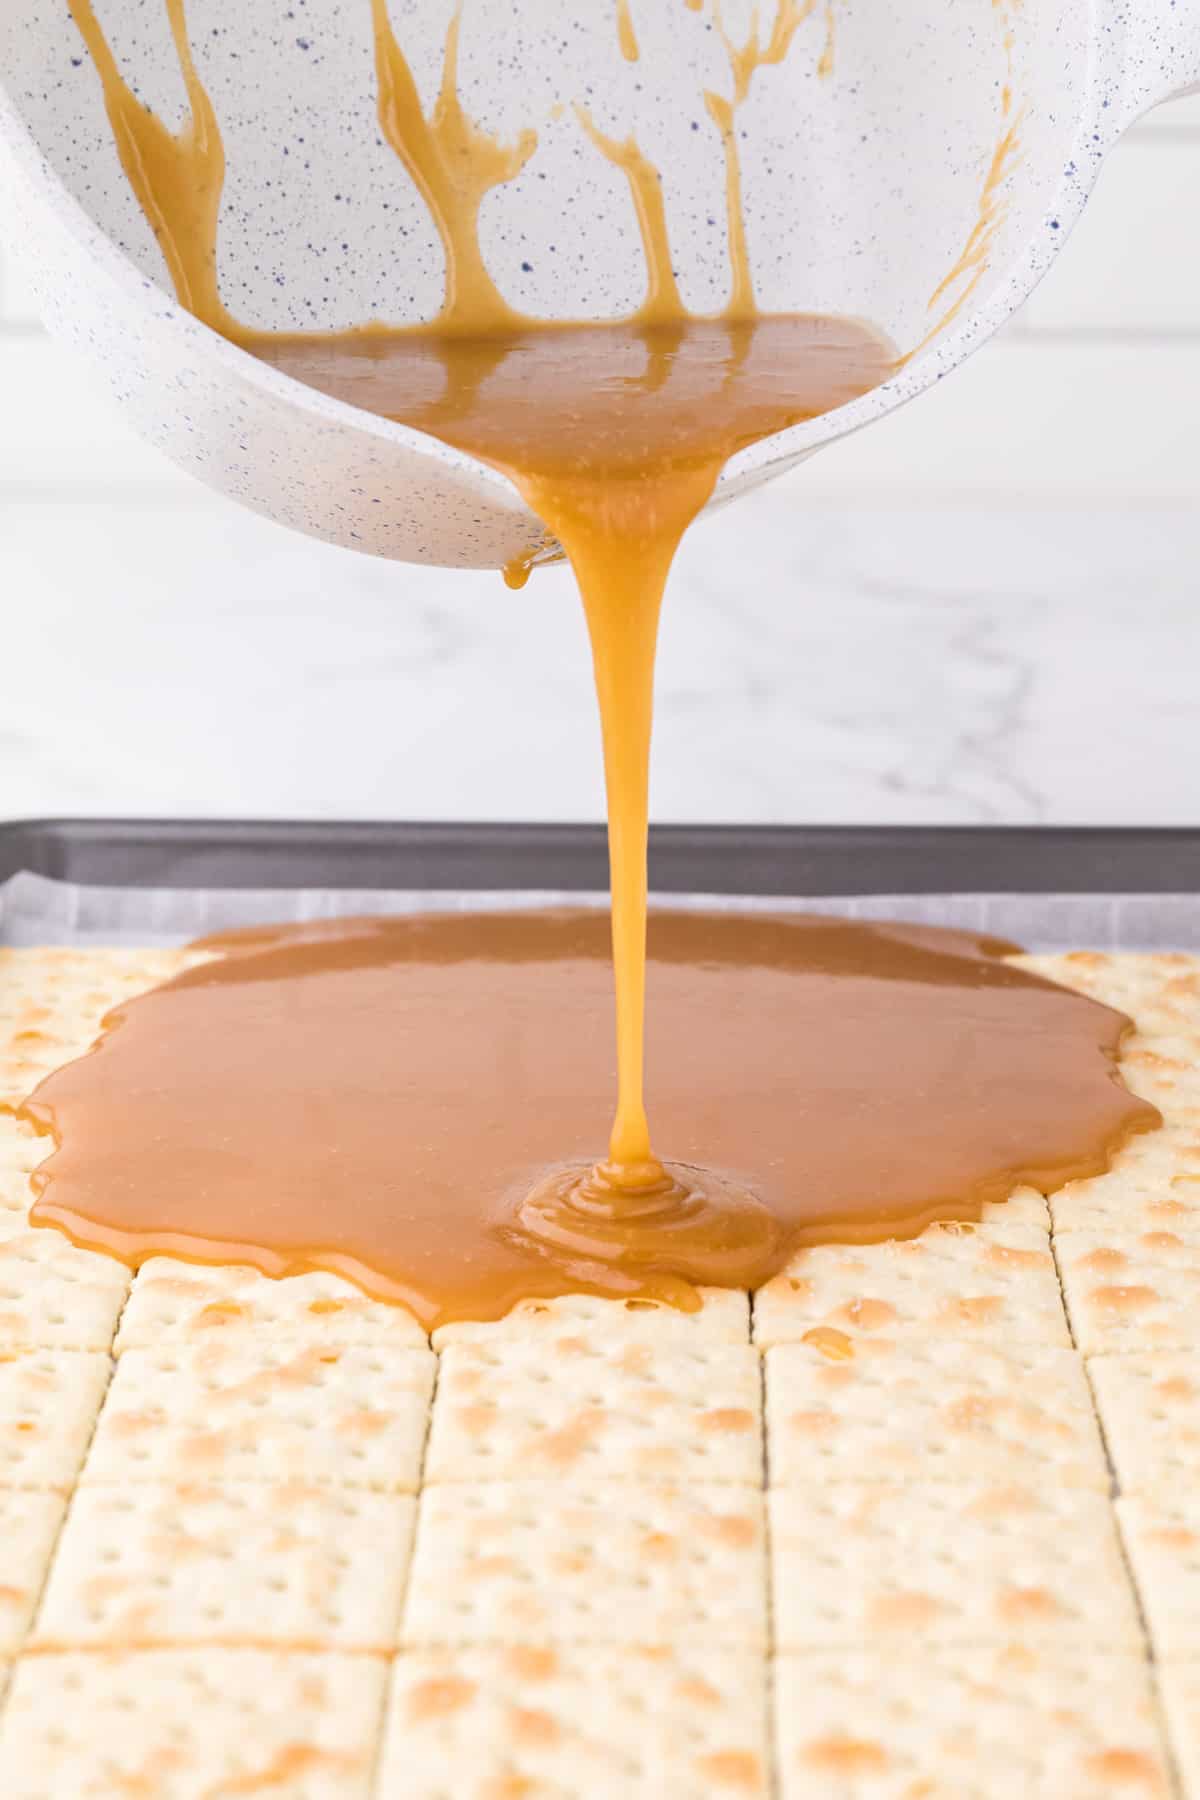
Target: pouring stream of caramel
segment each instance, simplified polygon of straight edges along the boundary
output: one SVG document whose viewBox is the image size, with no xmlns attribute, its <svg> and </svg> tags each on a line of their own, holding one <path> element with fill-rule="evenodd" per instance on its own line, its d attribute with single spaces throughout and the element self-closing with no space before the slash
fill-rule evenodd
<svg viewBox="0 0 1200 1800">
<path fill-rule="evenodd" d="M 590 634 L 603 737 L 608 804 L 618 1051 L 618 1097 L 607 1166 L 617 1188 L 659 1181 L 643 1100 L 644 970 L 649 765 L 656 639 L 665 581 L 682 534 L 709 499 L 722 466 L 737 449 L 856 396 L 885 377 L 890 354 L 878 335 L 853 321 L 786 315 L 775 317 L 543 328 L 464 339 L 429 333 L 354 333 L 339 338 L 275 337 L 256 344 L 256 354 L 311 386 L 425 430 L 505 472 L 566 549 L 582 594 Z"/>
</svg>

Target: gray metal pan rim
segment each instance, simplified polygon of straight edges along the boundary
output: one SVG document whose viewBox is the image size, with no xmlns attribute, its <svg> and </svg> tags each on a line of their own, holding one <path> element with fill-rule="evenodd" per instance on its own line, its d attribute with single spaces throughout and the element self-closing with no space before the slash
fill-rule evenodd
<svg viewBox="0 0 1200 1800">
<path fill-rule="evenodd" d="M 85 819 L 63 818 L 0 823 L 0 882 L 21 871 L 87 886 L 289 889 L 304 888 L 597 892 L 608 883 L 604 829 L 598 825 Z M 1013 894 L 1200 894 L 1200 830 L 1182 828 L 659 825 L 651 831 L 651 884 L 656 893 L 770 896 Z"/>
</svg>

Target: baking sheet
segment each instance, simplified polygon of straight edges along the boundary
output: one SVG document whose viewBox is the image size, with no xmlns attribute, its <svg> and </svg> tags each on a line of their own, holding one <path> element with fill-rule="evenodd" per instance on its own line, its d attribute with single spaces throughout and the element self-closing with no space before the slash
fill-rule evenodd
<svg viewBox="0 0 1200 1800">
<path fill-rule="evenodd" d="M 481 891 L 450 890 L 163 888 L 80 885 L 22 871 L 0 885 L 0 944 L 15 946 L 173 945 L 213 931 L 254 924 L 307 921 L 366 913 L 397 915 L 426 911 L 467 911 L 558 904 L 607 906 L 606 894 L 524 889 Z M 660 903 L 673 907 L 814 912 L 864 919 L 882 918 L 956 927 L 1008 937 L 1037 952 L 1081 948 L 1134 951 L 1200 950 L 1200 894 L 1050 894 L 868 895 L 812 899 L 745 896 L 663 895 Z"/>
</svg>

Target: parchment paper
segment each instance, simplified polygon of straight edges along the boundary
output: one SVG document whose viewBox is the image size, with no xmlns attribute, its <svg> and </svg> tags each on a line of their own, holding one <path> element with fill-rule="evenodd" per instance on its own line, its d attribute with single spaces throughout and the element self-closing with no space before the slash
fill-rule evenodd
<svg viewBox="0 0 1200 1800">
<path fill-rule="evenodd" d="M 516 890 L 499 892 L 412 890 L 205 890 L 84 887 L 22 872 L 0 885 L 0 944 L 18 946 L 76 946 L 176 944 L 213 931 L 245 925 L 367 914 L 486 910 L 554 904 L 606 906 L 608 896 Z M 1031 950 L 1200 950 L 1200 895 L 1043 895 L 862 896 L 813 900 L 662 895 L 656 902 L 668 907 L 814 912 L 860 918 L 887 918 L 957 927 L 1009 937 Z"/>
</svg>

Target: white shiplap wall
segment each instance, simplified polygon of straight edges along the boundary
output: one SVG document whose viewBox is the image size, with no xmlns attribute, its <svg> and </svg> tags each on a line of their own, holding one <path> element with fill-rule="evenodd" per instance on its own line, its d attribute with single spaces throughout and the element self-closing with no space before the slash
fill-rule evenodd
<svg viewBox="0 0 1200 1800">
<path fill-rule="evenodd" d="M 1200 391 L 1200 97 L 1161 109 L 1137 127 L 1112 158 L 1084 219 L 1052 274 L 1008 333 L 940 388 L 897 417 L 824 455 L 805 475 L 809 493 L 860 493 L 862 484 L 895 492 L 1191 498 L 1200 488 L 1200 438 L 1191 411 Z M 0 257 L 0 482 L 28 490 L 101 484 L 184 488 L 181 478 L 135 440 L 82 366 L 43 338 L 17 256 Z"/>
</svg>

